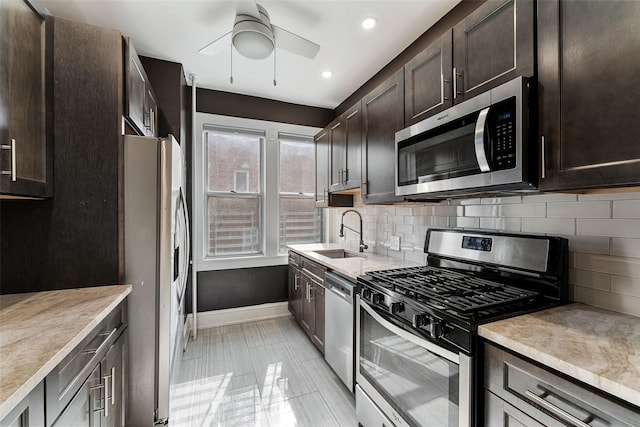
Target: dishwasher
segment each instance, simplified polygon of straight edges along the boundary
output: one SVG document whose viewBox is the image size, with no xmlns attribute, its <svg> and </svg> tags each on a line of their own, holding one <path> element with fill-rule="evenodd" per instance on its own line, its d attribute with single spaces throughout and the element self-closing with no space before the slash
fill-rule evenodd
<svg viewBox="0 0 640 427">
<path fill-rule="evenodd" d="M 325 359 L 349 390 L 353 393 L 354 387 L 354 297 L 355 283 L 329 270 L 325 275 L 325 286 L 326 290 L 325 299 Z"/>
</svg>

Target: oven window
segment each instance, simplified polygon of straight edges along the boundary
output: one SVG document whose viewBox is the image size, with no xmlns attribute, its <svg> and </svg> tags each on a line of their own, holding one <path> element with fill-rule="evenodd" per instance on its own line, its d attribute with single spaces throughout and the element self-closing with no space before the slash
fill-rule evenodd
<svg viewBox="0 0 640 427">
<path fill-rule="evenodd" d="M 360 353 L 359 367 L 360 373 L 402 416 L 410 425 L 437 427 L 458 427 L 459 366 L 388 330 L 369 315 L 365 310 L 361 308 Z"/>
</svg>

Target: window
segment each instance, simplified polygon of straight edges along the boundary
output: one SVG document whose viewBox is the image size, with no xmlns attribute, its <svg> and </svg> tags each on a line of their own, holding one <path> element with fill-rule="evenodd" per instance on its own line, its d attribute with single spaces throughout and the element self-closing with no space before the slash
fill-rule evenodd
<svg viewBox="0 0 640 427">
<path fill-rule="evenodd" d="M 322 238 L 322 210 L 314 208 L 315 170 L 315 155 L 313 137 L 320 129 L 311 127 L 200 113 L 196 113 L 196 125 L 199 130 L 193 152 L 193 210 L 194 262 L 196 271 L 201 271 L 276 265 L 285 265 L 287 261 L 286 253 L 288 244 L 320 242 Z"/>
<path fill-rule="evenodd" d="M 262 250 L 262 182 L 260 178 L 262 167 L 262 149 L 265 133 L 234 129 L 210 128 L 205 130 L 207 166 L 208 232 L 209 238 L 207 256 L 212 257 L 261 254 Z M 253 180 L 249 182 L 249 176 L 254 176 Z"/>
<path fill-rule="evenodd" d="M 279 250 L 282 254 L 287 251 L 286 246 L 290 244 L 321 242 L 322 232 L 321 211 L 315 207 L 314 189 L 315 185 L 315 152 L 313 139 L 294 135 L 280 134 L 279 139 Z"/>
</svg>

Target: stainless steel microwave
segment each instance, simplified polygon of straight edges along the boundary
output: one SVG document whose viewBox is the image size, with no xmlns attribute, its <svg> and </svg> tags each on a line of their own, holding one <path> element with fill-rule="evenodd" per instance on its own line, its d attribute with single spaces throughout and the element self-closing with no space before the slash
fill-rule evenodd
<svg viewBox="0 0 640 427">
<path fill-rule="evenodd" d="M 429 195 L 425 198 L 447 197 L 463 194 L 535 189 L 537 184 L 537 150 L 530 150 L 531 127 L 535 122 L 530 116 L 536 109 L 529 107 L 531 83 L 527 78 L 519 77 L 472 98 L 396 133 L 395 194 L 410 199 L 421 199 L 415 195 Z"/>
</svg>

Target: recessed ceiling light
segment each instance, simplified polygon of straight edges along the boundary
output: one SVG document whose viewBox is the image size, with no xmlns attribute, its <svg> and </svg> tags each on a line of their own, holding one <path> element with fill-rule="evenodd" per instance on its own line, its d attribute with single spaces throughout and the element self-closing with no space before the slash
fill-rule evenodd
<svg viewBox="0 0 640 427">
<path fill-rule="evenodd" d="M 377 19 L 374 17 L 366 17 L 362 22 L 362 27 L 365 29 L 371 29 L 376 26 L 377 22 Z"/>
<path fill-rule="evenodd" d="M 323 71 L 322 73 L 322 77 L 326 79 L 331 78 L 333 74 L 332 72 L 327 70 L 328 71 Z"/>
</svg>

